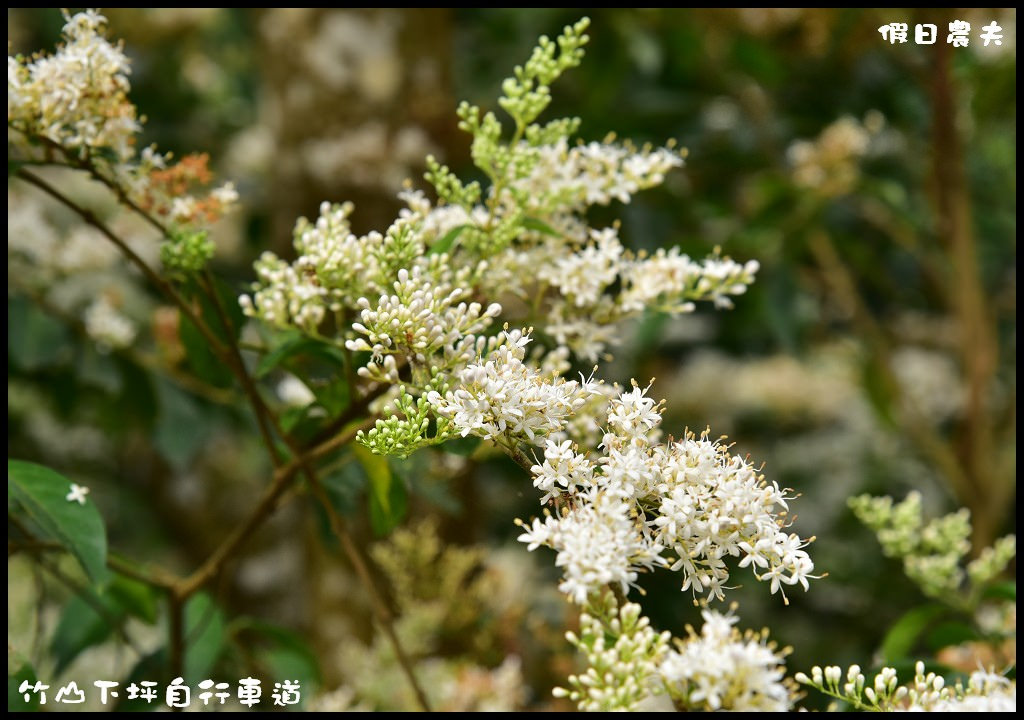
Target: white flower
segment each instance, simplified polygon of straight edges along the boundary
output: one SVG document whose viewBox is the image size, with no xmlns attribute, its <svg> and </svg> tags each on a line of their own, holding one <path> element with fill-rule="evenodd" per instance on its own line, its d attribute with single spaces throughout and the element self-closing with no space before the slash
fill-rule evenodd
<svg viewBox="0 0 1024 720">
<path fill-rule="evenodd" d="M 539 371 L 523 362 L 529 337 L 517 329 L 503 335 L 501 343 L 485 361 L 471 364 L 456 374 L 459 386 L 442 397 L 437 391 L 427 395 L 428 399 L 440 415 L 452 420 L 463 436 L 473 433 L 489 440 L 506 436 L 538 444 L 549 434 L 562 430 L 567 419 L 584 404 L 592 389 L 575 381 L 569 381 L 553 376 L 543 376 Z"/>
<path fill-rule="evenodd" d="M 705 609 L 702 613 L 704 624 L 698 637 L 691 629 L 691 636 L 678 651 L 670 651 L 661 664 L 659 670 L 671 696 L 678 698 L 690 709 L 707 711 L 770 712 L 787 711 L 791 705 L 790 693 L 783 682 L 785 674 L 782 655 L 760 635 L 743 636 L 733 627 L 738 620 L 735 616 Z"/>
<path fill-rule="evenodd" d="M 86 502 L 86 495 L 91 491 L 88 487 L 77 485 L 79 484 L 72 483 L 66 497 L 67 502 L 76 502 L 84 506 Z"/>
<path fill-rule="evenodd" d="M 577 604 L 583 605 L 589 596 L 610 584 L 617 585 L 624 594 L 636 581 L 641 568 L 650 569 L 663 562 L 658 555 L 662 548 L 646 539 L 637 523 L 631 516 L 629 504 L 620 498 L 592 489 L 576 499 L 581 503 L 578 508 L 557 518 L 549 516 L 542 522 L 535 519 L 531 527 L 518 538 L 532 550 L 543 544 L 557 550 L 556 566 L 563 568 L 564 577 L 558 588 Z"/>
</svg>

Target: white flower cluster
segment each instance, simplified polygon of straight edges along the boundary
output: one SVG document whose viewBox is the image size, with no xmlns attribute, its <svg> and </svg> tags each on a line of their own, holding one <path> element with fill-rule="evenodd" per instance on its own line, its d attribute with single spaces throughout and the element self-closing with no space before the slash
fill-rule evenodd
<svg viewBox="0 0 1024 720">
<path fill-rule="evenodd" d="M 585 654 L 588 666 L 585 674 L 569 676 L 570 689 L 556 688 L 555 695 L 575 701 L 581 711 L 633 711 L 641 709 L 639 704 L 661 690 L 659 680 L 659 666 L 668 651 L 669 632 L 657 633 L 651 628 L 649 619 L 641 614 L 641 607 L 634 603 L 626 603 L 616 610 L 613 596 L 607 595 L 591 610 L 580 615 L 580 634 L 567 633 L 568 640 Z"/>
<path fill-rule="evenodd" d="M 526 142 L 521 145 L 521 151 L 535 153 L 535 160 L 530 172 L 508 184 L 508 195 L 524 199 L 527 212 L 544 216 L 554 211 L 580 211 L 591 205 L 608 205 L 613 199 L 627 204 L 637 192 L 661 184 L 669 171 L 683 164 L 682 156 L 668 148 L 644 148 L 639 151 L 627 145 L 617 145 L 609 140 L 603 143 L 593 142 L 570 147 L 566 136 L 533 150 Z"/>
<path fill-rule="evenodd" d="M 967 687 L 955 693 L 923 703 L 921 695 L 907 710 L 911 711 L 923 710 L 933 712 L 1016 712 L 1016 682 L 992 672 L 976 671 L 970 675 Z M 934 697 L 934 692 L 929 695 Z"/>
<path fill-rule="evenodd" d="M 134 155 L 135 134 L 141 129 L 134 105 L 127 99 L 129 66 L 127 57 L 121 48 L 112 44 L 103 37 L 106 19 L 95 11 L 89 10 L 67 18 L 63 29 L 64 43 L 55 55 L 36 57 L 30 61 L 8 56 L 8 125 L 28 135 L 40 136 L 77 156 L 82 157 L 95 150 L 112 150 L 122 162 Z"/>
<path fill-rule="evenodd" d="M 391 286 L 401 269 L 413 274 L 421 266 L 423 281 L 437 287 L 445 283 L 480 301 L 501 300 L 510 320 L 533 323 L 559 345 L 592 362 L 619 339 L 618 324 L 650 308 L 670 312 L 690 312 L 701 299 L 729 308 L 732 297 L 744 293 L 759 268 L 755 260 L 742 264 L 717 255 L 699 262 L 676 250 L 637 255 L 625 249 L 615 228 L 591 229 L 580 214 L 589 203 L 606 202 L 614 195 L 627 202 L 634 192 L 661 182 L 666 171 L 681 164 L 681 157 L 666 149 L 637 151 L 609 144 L 593 144 L 569 150 L 564 137 L 549 145 L 520 144 L 504 150 L 509 156 L 507 176 L 496 181 L 489 201 L 482 203 L 478 186 L 462 186 L 446 168 L 435 165 L 430 177 L 443 197 L 435 207 L 420 191 L 406 190 L 399 195 L 407 206 L 386 234 L 372 233 L 360 238 L 350 232 L 348 217 L 352 206 L 324 205 L 315 224 L 301 219 L 295 230 L 296 261 L 289 263 L 268 252 L 256 263 L 257 279 L 252 296 L 240 299 L 247 314 L 279 327 L 294 325 L 313 334 L 330 318 L 337 320 L 384 293 L 391 297 Z M 348 322 L 339 322 L 343 341 L 354 340 L 363 330 L 344 331 Z M 417 322 L 403 327 L 413 333 L 435 331 Z M 524 302 L 505 303 L 506 296 L 515 296 Z M 564 156 L 572 161 L 567 167 L 558 159 Z"/>
<path fill-rule="evenodd" d="M 665 566 L 683 573 L 682 589 L 721 599 L 731 576 L 727 558 L 739 558 L 738 567 L 750 567 L 757 579 L 769 582 L 773 594 L 787 584 L 807 587 L 814 565 L 805 549 L 808 542 L 786 531 L 785 511 L 789 497 L 773 483 L 769 485 L 747 461 L 730 455 L 722 444 L 688 434 L 683 440 L 654 444 L 661 418 L 657 405 L 643 389 L 635 388 L 610 401 L 607 411 L 607 430 L 602 443 L 603 454 L 593 457 L 578 451 L 569 440 L 546 439 L 543 463 L 533 467 L 534 485 L 544 492 L 543 503 L 553 499 L 564 509 L 559 515 L 538 519 L 518 538 L 532 549 L 544 544 L 558 551 L 557 565 L 566 569 L 562 588 L 577 604 L 609 582 L 619 583 L 624 593 L 636 580 L 638 569 Z M 599 549 L 593 546 L 599 537 L 608 543 Z M 461 418 L 454 417 L 456 427 L 463 427 Z"/>
<path fill-rule="evenodd" d="M 68 17 L 63 30 L 64 42 L 53 55 L 8 56 L 8 91 L 9 161 L 16 174 L 21 163 L 68 166 L 83 171 L 112 188 L 121 200 L 143 213 L 165 231 L 161 257 L 168 270 L 196 271 L 212 257 L 215 248 L 204 230 L 236 203 L 238 196 L 231 182 L 210 191 L 195 192 L 195 188 L 206 188 L 212 180 L 206 155 L 188 155 L 175 163 L 149 146 L 138 154 L 136 144 L 142 124 L 129 97 L 129 61 L 119 45 L 111 44 L 104 36 L 106 18 L 91 9 Z"/>
<path fill-rule="evenodd" d="M 734 626 L 738 620 L 734 615 L 704 609 L 702 613 L 704 623 L 699 636 L 689 627 L 690 638 L 681 644 L 679 650 L 670 650 L 659 666 L 659 672 L 672 698 L 691 711 L 781 712 L 790 710 L 792 702 L 791 693 L 785 682 L 784 655 L 761 634 L 741 634 Z"/>
<path fill-rule="evenodd" d="M 424 364 L 435 354 L 447 353 L 451 361 L 457 362 L 470 359 L 468 352 L 475 349 L 475 335 L 486 329 L 501 312 L 501 306 L 495 303 L 484 309 L 480 303 L 463 301 L 469 296 L 468 291 L 443 283 L 433 283 L 421 267 L 414 267 L 412 272 L 402 269 L 393 285 L 394 295 L 381 295 L 375 308 L 364 297 L 359 300 L 361 322 L 353 323 L 353 330 L 365 336 L 347 342 L 346 347 L 353 351 L 371 351 L 374 362 L 381 362 L 384 356 L 400 351 L 413 362 Z M 369 370 L 362 368 L 360 372 L 369 375 Z"/>
<path fill-rule="evenodd" d="M 607 493 L 600 492 L 595 488 L 585 495 L 577 496 L 579 507 L 556 519 L 548 516 L 543 523 L 537 519 L 518 539 L 527 544 L 530 551 L 544 545 L 558 549 L 556 565 L 562 568 L 564 577 L 558 588 L 575 603 L 583 606 L 591 594 L 609 585 L 617 585 L 625 595 L 635 583 L 640 569 L 652 570 L 656 564 L 665 564 L 659 554 L 661 547 L 647 541 L 638 533 L 628 505 Z"/>
<path fill-rule="evenodd" d="M 539 443 L 548 434 L 562 430 L 567 418 L 582 406 L 593 391 L 591 382 L 568 381 L 554 375 L 544 376 L 539 370 L 524 362 L 525 348 L 530 341 L 530 336 L 519 330 L 513 330 L 499 336 L 499 343 L 485 361 L 470 364 L 455 374 L 457 386 L 443 396 L 435 391 L 426 396 L 440 416 L 450 419 L 463 436 L 472 434 L 513 444 L 519 442 Z"/>
<path fill-rule="evenodd" d="M 828 695 L 848 702 L 856 709 L 883 711 L 929 712 L 1016 712 L 1016 682 L 993 672 L 980 670 L 971 674 L 966 687 L 959 681 L 954 685 L 947 685 L 943 677 L 933 672 L 925 672 L 924 662 L 917 662 L 912 683 L 900 685 L 896 669 L 884 666 L 869 685 L 859 665 L 851 665 L 845 673 L 839 666 L 813 667 L 810 676 L 802 672 L 795 675 L 796 682 L 815 688 Z"/>
</svg>

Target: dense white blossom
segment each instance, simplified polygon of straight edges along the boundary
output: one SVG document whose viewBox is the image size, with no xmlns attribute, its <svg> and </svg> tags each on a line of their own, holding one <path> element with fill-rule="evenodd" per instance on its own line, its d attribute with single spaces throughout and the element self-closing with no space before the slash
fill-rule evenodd
<svg viewBox="0 0 1024 720">
<path fill-rule="evenodd" d="M 731 577 L 730 561 L 740 568 L 750 568 L 757 579 L 768 582 L 772 593 L 797 584 L 807 590 L 814 566 L 805 548 L 809 542 L 786 530 L 785 512 L 790 498 L 774 483 L 769 484 L 746 460 L 730 455 L 725 445 L 688 433 L 683 439 L 659 445 L 655 440 L 661 419 L 657 404 L 639 386 L 608 401 L 606 430 L 599 453 L 587 455 L 568 440 L 548 439 L 543 461 L 532 468 L 535 486 L 544 492 L 542 503 L 558 498 L 566 507 L 559 516 L 536 520 L 520 540 L 534 548 L 544 544 L 558 551 L 557 565 L 566 568 L 565 587 L 576 603 L 598 589 L 609 575 L 625 587 L 635 581 L 635 568 L 665 565 L 682 574 L 682 589 L 721 599 Z M 594 551 L 591 544 L 596 534 L 604 534 L 619 550 L 615 560 Z"/>
<path fill-rule="evenodd" d="M 427 396 L 439 415 L 451 419 L 462 436 L 472 433 L 487 439 L 508 439 L 540 444 L 546 434 L 561 430 L 568 417 L 581 407 L 592 390 L 589 382 L 568 381 L 556 376 L 545 376 L 537 369 L 523 362 L 530 337 L 518 329 L 504 334 L 501 344 L 497 346 L 486 360 L 470 364 L 456 374 L 458 386 L 443 396 L 435 391 Z"/>
<path fill-rule="evenodd" d="M 536 519 L 518 539 L 532 550 L 543 544 L 557 550 L 556 566 L 563 568 L 563 579 L 558 588 L 574 602 L 583 605 L 589 595 L 608 585 L 615 585 L 625 594 L 636 581 L 641 568 L 649 570 L 663 562 L 659 556 L 660 546 L 645 540 L 631 515 L 630 505 L 621 498 L 594 488 L 587 493 L 574 497 L 579 506 L 558 517 L 548 516 L 543 521 Z"/>
<path fill-rule="evenodd" d="M 65 41 L 56 54 L 40 56 L 28 63 L 14 57 L 8 56 L 8 124 L 23 132 L 38 135 L 77 155 L 101 149 L 111 149 L 122 162 L 134 154 L 135 135 L 140 129 L 135 107 L 127 98 L 129 66 L 128 59 L 120 47 L 112 44 L 103 37 L 106 19 L 95 11 L 88 10 L 67 18 L 63 31 Z"/>
<path fill-rule="evenodd" d="M 734 627 L 739 618 L 711 610 L 703 610 L 702 615 L 704 623 L 698 636 L 691 628 L 689 639 L 681 643 L 679 649 L 668 652 L 658 668 L 671 696 L 690 710 L 750 712 L 777 712 L 789 710 L 791 705 L 790 691 L 784 682 L 783 654 L 758 634 L 741 635 Z"/>
</svg>

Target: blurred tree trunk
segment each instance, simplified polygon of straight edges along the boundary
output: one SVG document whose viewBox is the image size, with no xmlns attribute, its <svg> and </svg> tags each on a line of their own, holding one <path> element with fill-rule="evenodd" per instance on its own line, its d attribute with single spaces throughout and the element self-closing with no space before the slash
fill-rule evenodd
<svg viewBox="0 0 1024 720">
<path fill-rule="evenodd" d="M 353 225 L 356 232 L 387 228 L 399 205 L 395 196 L 405 179 L 419 176 L 428 152 L 444 158 L 456 135 L 450 70 L 451 14 L 443 9 L 335 9 L 279 8 L 261 12 L 257 18 L 264 85 L 260 116 L 274 141 L 269 193 L 269 230 L 276 250 L 286 250 L 296 217 L 314 217 L 322 200 L 356 203 Z"/>
</svg>

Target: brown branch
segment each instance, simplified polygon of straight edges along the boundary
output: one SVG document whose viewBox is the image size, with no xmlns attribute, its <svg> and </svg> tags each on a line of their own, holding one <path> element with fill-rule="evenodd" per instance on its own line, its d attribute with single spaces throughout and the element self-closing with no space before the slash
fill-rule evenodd
<svg viewBox="0 0 1024 720">
<path fill-rule="evenodd" d="M 236 344 L 228 341 L 226 357 L 223 358 L 239 380 L 256 416 L 257 425 L 262 438 L 273 458 L 275 467 L 281 463 L 277 453 L 275 441 L 266 417 L 266 406 L 245 366 L 244 360 Z M 201 284 L 212 303 L 219 322 L 229 338 L 234 337 L 235 333 L 234 328 L 217 292 L 208 270 L 200 276 Z"/>
<path fill-rule="evenodd" d="M 431 705 L 416 676 L 412 662 L 398 637 L 394 627 L 394 619 L 384 599 L 376 586 L 367 564 L 346 527 L 343 520 L 338 514 L 315 474 L 309 473 L 307 477 L 311 490 L 326 512 L 332 530 L 339 539 L 343 549 L 353 566 L 358 576 L 370 595 L 372 611 L 383 629 L 395 653 L 402 670 L 414 693 L 421 710 L 431 713 Z"/>
<path fill-rule="evenodd" d="M 421 708 L 424 712 L 430 712 L 431 708 L 429 701 L 417 678 L 411 661 L 394 629 L 394 620 L 376 584 L 365 560 L 359 551 L 343 520 L 336 512 L 324 490 L 309 456 L 312 452 L 303 454 L 297 444 L 281 427 L 278 419 L 256 391 L 239 354 L 237 369 L 240 381 L 254 388 L 248 394 L 254 410 L 262 423 L 269 424 L 284 441 L 293 455 L 315 496 L 323 506 L 333 531 L 340 540 L 343 550 L 356 571 L 357 575 L 371 597 L 371 604 L 373 612 L 382 627 Z M 275 465 L 279 466 L 280 458 L 276 448 L 270 445 L 269 450 Z"/>
<path fill-rule="evenodd" d="M 967 389 L 966 414 L 964 425 L 964 462 L 970 489 L 959 498 L 972 510 L 975 551 L 993 542 L 1012 495 L 1015 478 L 999 478 L 992 464 L 994 453 L 993 429 L 989 395 L 998 364 L 999 351 L 997 335 L 983 284 L 972 220 L 971 201 L 964 168 L 963 145 L 956 121 L 957 103 L 952 71 L 952 46 L 941 43 L 936 45 L 931 90 L 933 126 L 932 132 L 935 211 L 938 219 L 937 230 L 946 247 L 951 270 L 949 302 L 960 327 L 961 357 Z"/>
<path fill-rule="evenodd" d="M 889 396 L 899 398 L 903 396 L 891 368 L 888 340 L 861 296 L 851 273 L 843 261 L 830 238 L 823 230 L 811 232 L 809 246 L 827 281 L 831 285 L 837 300 L 854 323 L 873 357 L 875 370 L 885 384 Z M 967 479 L 957 457 L 948 444 L 936 431 L 929 418 L 925 417 L 908 397 L 893 408 L 903 417 L 901 425 L 915 443 L 942 470 L 955 494 L 962 498 L 969 490 Z"/>
<path fill-rule="evenodd" d="M 134 575 L 167 590 L 169 598 L 169 652 L 171 677 L 182 675 L 186 647 L 183 607 L 188 598 L 217 576 L 225 563 L 241 545 L 275 510 L 282 495 L 292 485 L 297 471 L 303 473 L 331 519 L 331 524 L 352 564 L 373 599 L 374 610 L 424 711 L 430 711 L 429 703 L 417 680 L 411 663 L 394 630 L 393 620 L 353 539 L 329 502 L 312 465 L 315 460 L 352 441 L 357 431 L 373 426 L 370 418 L 353 428 L 345 428 L 363 415 L 371 402 L 388 390 L 386 384 L 375 388 L 356 401 L 314 438 L 312 448 L 299 448 L 281 428 L 276 417 L 267 406 L 247 370 L 238 347 L 232 343 L 223 344 L 182 296 L 90 211 L 82 207 L 34 174 L 20 167 L 17 175 L 71 209 L 110 240 L 147 279 L 173 302 L 186 317 L 196 325 L 214 352 L 236 375 L 255 413 L 260 433 L 275 466 L 274 479 L 245 521 L 231 532 L 201 565 L 189 576 L 171 581 L 138 574 Z M 104 176 L 89 161 L 74 161 L 73 166 L 86 171 L 113 191 L 121 202 L 143 217 L 166 238 L 167 229 L 126 196 L 122 188 Z M 230 338 L 233 333 L 232 325 L 208 274 L 203 274 L 201 283 L 213 303 L 219 321 Z M 293 459 L 283 464 L 275 443 L 272 427 L 293 452 Z"/>
</svg>

